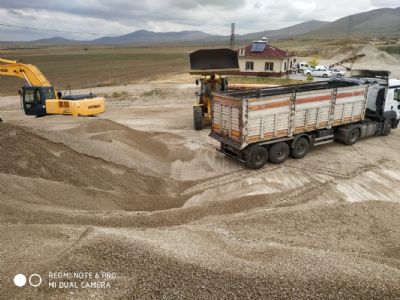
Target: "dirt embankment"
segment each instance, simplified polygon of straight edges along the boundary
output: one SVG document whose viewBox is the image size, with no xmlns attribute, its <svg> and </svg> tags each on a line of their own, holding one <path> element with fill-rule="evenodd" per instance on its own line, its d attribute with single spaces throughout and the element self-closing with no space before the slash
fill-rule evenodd
<svg viewBox="0 0 400 300">
<path fill-rule="evenodd" d="M 327 64 L 338 62 L 344 59 L 360 54 L 365 54 L 365 57 L 360 58 L 356 60 L 353 64 L 348 63 L 344 64 L 354 69 L 369 69 L 384 70 L 388 70 L 392 72 L 392 76 L 396 78 L 400 78 L 400 62 L 397 57 L 393 56 L 386 52 L 382 51 L 375 47 L 371 45 L 351 45 L 351 44 L 336 49 L 328 54 L 326 58 L 329 62 Z M 325 61 L 326 59 L 322 60 Z"/>
<path fill-rule="evenodd" d="M 165 178 L 146 175 L 120 164 L 110 162 L 101 158 L 78 152 L 62 144 L 52 142 L 33 133 L 23 128 L 3 123 L 0 127 L 0 171 L 3 183 L 1 188 L 3 196 L 8 198 L 11 202 L 19 201 L 22 207 L 26 204 L 34 204 L 49 207 L 66 207 L 70 209 L 109 210 L 156 210 L 182 206 L 184 200 L 174 196 L 184 185 L 180 187 L 175 183 Z M 157 143 L 146 135 L 132 130 L 131 136 L 120 135 L 125 138 L 140 141 L 145 148 L 149 149 L 147 154 L 162 158 L 168 155 L 168 151 L 162 143 Z M 99 122 L 95 121 L 91 125 L 86 127 L 88 135 L 94 134 L 93 139 L 106 139 L 106 134 L 98 134 Z M 111 144 L 108 151 L 114 151 Z M 109 136 L 119 137 L 109 132 Z M 5 206 L 12 205 L 7 200 Z"/>
</svg>

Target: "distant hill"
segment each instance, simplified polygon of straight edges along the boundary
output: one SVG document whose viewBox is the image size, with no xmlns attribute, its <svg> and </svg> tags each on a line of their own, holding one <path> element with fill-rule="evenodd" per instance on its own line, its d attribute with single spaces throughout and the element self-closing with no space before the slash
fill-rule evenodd
<svg viewBox="0 0 400 300">
<path fill-rule="evenodd" d="M 347 38 L 350 27 L 350 37 L 400 37 L 400 7 L 395 9 L 387 8 L 378 9 L 345 17 L 332 22 L 327 22 L 315 20 L 309 21 L 281 29 L 263 31 L 236 36 L 237 41 L 248 41 L 265 37 L 275 40 L 296 37 L 337 38 Z M 144 30 L 140 30 L 128 34 L 114 37 L 104 37 L 90 41 L 77 41 L 56 37 L 38 40 L 30 42 L 36 44 L 71 44 L 75 43 L 106 44 L 137 44 L 141 45 L 167 43 L 218 43 L 222 42 L 229 43 L 229 36 L 214 35 L 199 31 L 161 32 L 155 32 Z"/>
<path fill-rule="evenodd" d="M 41 39 L 33 41 L 30 43 L 39 44 L 60 44 L 70 44 L 81 43 L 75 40 L 62 38 L 62 37 L 57 36 L 55 37 L 45 39 Z"/>
<path fill-rule="evenodd" d="M 344 38 L 348 36 L 349 28 L 350 28 L 350 37 L 400 37 L 400 7 L 395 9 L 387 8 L 378 9 L 345 17 L 325 25 L 304 35 L 323 38 Z"/>
<path fill-rule="evenodd" d="M 277 30 L 264 31 L 238 36 L 239 40 L 250 40 L 259 39 L 263 37 L 266 37 L 274 39 L 281 39 L 293 37 L 307 33 L 316 30 L 329 23 L 329 22 L 315 20 L 311 20 L 306 22 L 295 25 Z"/>
<path fill-rule="evenodd" d="M 98 44 L 153 44 L 157 43 L 178 42 L 185 42 L 200 41 L 211 37 L 213 35 L 198 31 L 192 31 L 170 32 L 155 32 L 144 30 L 140 30 L 128 34 L 115 37 L 104 37 L 91 41 L 91 43 Z"/>
</svg>

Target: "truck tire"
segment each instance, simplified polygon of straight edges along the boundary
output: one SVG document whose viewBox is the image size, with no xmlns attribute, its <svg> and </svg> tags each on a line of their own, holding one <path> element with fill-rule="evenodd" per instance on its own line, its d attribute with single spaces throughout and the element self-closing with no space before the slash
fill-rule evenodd
<svg viewBox="0 0 400 300">
<path fill-rule="evenodd" d="M 303 158 L 308 152 L 309 148 L 309 142 L 307 138 L 303 137 L 302 137 L 298 139 L 290 150 L 290 155 L 292 158 L 299 159 Z"/>
<path fill-rule="evenodd" d="M 313 75 L 309 72 L 305 75 L 310 76 L 311 76 Z"/>
<path fill-rule="evenodd" d="M 327 74 L 322 74 L 324 75 L 321 77 L 326 78 L 329 76 Z"/>
<path fill-rule="evenodd" d="M 194 129 L 197 130 L 202 130 L 203 128 L 203 110 L 201 106 L 195 106 L 193 107 L 193 111 Z"/>
<path fill-rule="evenodd" d="M 384 122 L 382 131 L 381 135 L 384 136 L 388 136 L 390 134 L 392 127 L 392 122 L 389 120 L 385 120 Z"/>
<path fill-rule="evenodd" d="M 269 158 L 270 162 L 277 164 L 284 163 L 282 162 L 286 161 L 289 155 L 289 148 L 288 144 L 283 142 L 278 142 L 280 143 L 273 144 L 269 149 Z"/>
<path fill-rule="evenodd" d="M 255 169 L 259 169 L 263 167 L 266 163 L 268 160 L 268 152 L 266 148 L 262 146 L 256 145 L 252 146 L 250 146 L 246 154 L 245 155 L 245 163 L 248 168 Z"/>
<path fill-rule="evenodd" d="M 345 140 L 344 139 L 344 144 L 349 145 L 353 145 L 358 141 L 360 136 L 360 132 L 359 132 L 358 128 L 354 127 L 348 133 Z"/>
</svg>

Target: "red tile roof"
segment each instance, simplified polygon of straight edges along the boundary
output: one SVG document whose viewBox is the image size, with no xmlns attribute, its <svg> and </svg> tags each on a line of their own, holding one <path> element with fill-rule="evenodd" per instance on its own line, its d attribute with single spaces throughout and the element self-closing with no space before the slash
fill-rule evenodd
<svg viewBox="0 0 400 300">
<path fill-rule="evenodd" d="M 245 47 L 245 55 L 243 56 L 239 56 L 240 59 L 240 57 L 251 58 L 282 58 L 291 57 L 295 56 L 294 53 L 285 51 L 270 45 L 267 45 L 264 50 L 265 51 L 259 52 L 251 52 L 252 45 L 249 45 Z"/>
</svg>

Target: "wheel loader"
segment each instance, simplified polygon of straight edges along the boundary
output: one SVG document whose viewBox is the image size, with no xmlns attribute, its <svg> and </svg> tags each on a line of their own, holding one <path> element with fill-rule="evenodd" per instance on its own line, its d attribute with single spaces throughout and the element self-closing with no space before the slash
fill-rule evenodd
<svg viewBox="0 0 400 300">
<path fill-rule="evenodd" d="M 199 130 L 203 129 L 204 125 L 211 125 L 211 103 L 212 93 L 217 92 L 224 92 L 228 90 L 228 81 L 225 75 L 232 74 L 236 74 L 240 71 L 238 61 L 238 55 L 236 51 L 229 49 L 201 49 L 190 54 L 190 75 L 201 75 L 201 78 L 196 80 L 196 85 L 200 86 L 200 90 L 196 92 L 197 101 L 193 107 L 193 117 L 195 130 Z"/>
<path fill-rule="evenodd" d="M 105 106 L 104 99 L 91 94 L 85 95 L 64 95 L 60 92 L 56 92 L 54 88 L 47 79 L 36 66 L 29 64 L 23 64 L 13 60 L 9 60 L 0 58 L 0 75 L 13 76 L 20 78 L 25 79 L 28 85 L 23 87 L 19 92 L 23 109 L 26 115 L 43 116 L 47 114 L 57 114 L 79 116 L 92 116 L 100 114 L 105 111 Z"/>
</svg>

